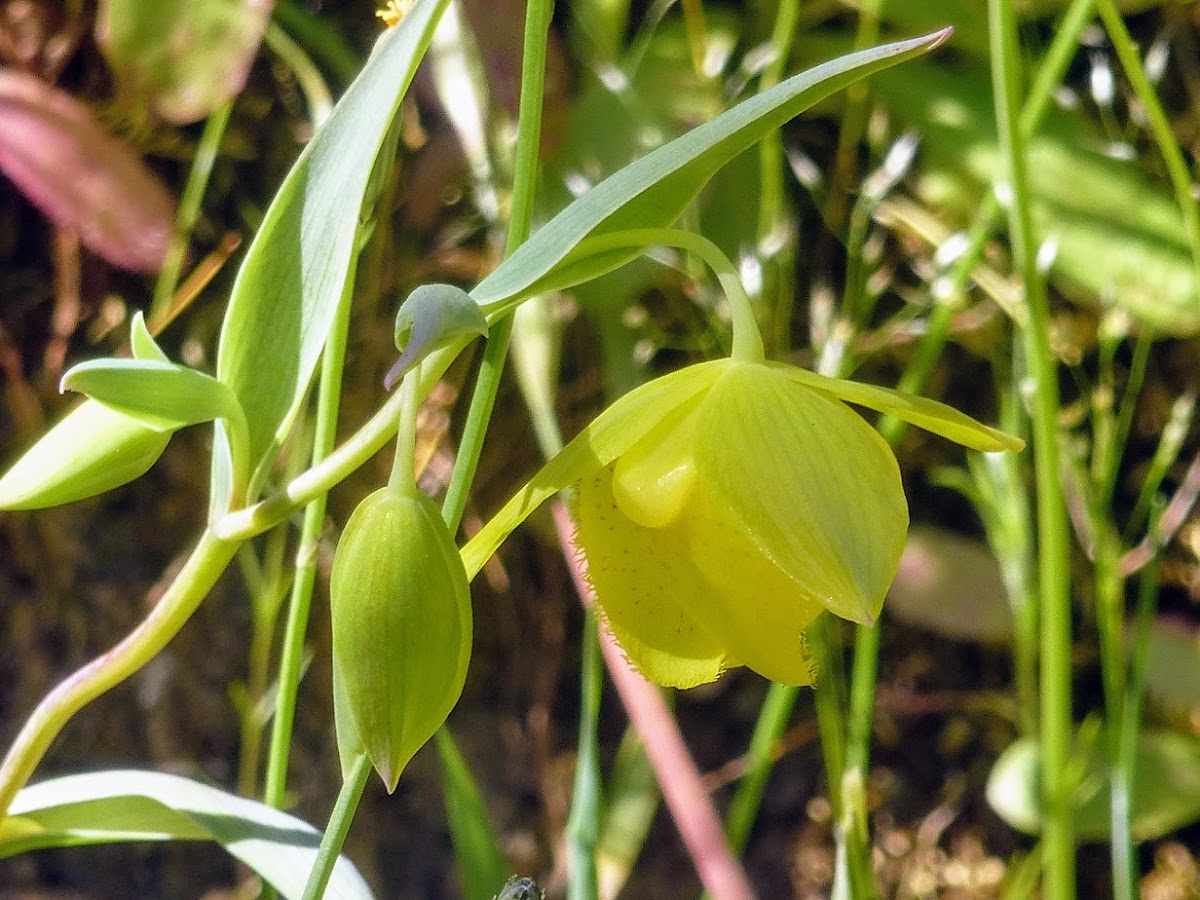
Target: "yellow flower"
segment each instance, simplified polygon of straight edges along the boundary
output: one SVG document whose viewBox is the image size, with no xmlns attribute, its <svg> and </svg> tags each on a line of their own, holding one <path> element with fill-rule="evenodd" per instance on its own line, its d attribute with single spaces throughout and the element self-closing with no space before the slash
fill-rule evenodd
<svg viewBox="0 0 1200 900">
<path fill-rule="evenodd" d="M 714 681 L 724 669 L 742 664 L 773 680 L 789 684 L 811 684 L 814 671 L 804 652 L 803 631 L 823 609 L 861 624 L 874 621 L 895 574 L 909 520 L 897 463 L 887 444 L 845 401 L 883 411 L 980 451 L 1017 450 L 1023 443 L 936 402 L 877 387 L 823 377 L 791 366 L 726 359 L 690 367 L 652 382 L 623 397 L 580 434 L 462 550 L 467 572 L 473 574 L 519 522 L 550 494 L 576 485 L 577 535 L 604 619 L 632 663 L 650 680 L 679 688 Z"/>
<path fill-rule="evenodd" d="M 414 5 L 415 0 L 387 0 L 385 6 L 376 11 L 376 16 L 382 20 L 387 28 L 393 28 L 401 22 Z"/>
</svg>

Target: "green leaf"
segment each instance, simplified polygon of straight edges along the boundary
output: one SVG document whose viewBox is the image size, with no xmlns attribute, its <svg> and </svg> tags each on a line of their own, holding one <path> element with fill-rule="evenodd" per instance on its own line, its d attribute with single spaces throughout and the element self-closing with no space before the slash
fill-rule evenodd
<svg viewBox="0 0 1200 900">
<path fill-rule="evenodd" d="M 1131 828 L 1135 842 L 1156 839 L 1200 819 L 1200 741 L 1187 734 L 1162 730 L 1142 733 L 1137 747 L 1135 783 L 1132 790 Z M 1024 738 L 1007 748 L 994 765 L 987 784 L 987 799 L 994 811 L 1014 828 L 1030 834 L 1039 834 L 1044 820 L 1039 773 L 1039 747 L 1034 739 Z M 1083 779 L 1075 798 L 1075 826 L 1080 842 L 1107 841 L 1110 827 L 1110 800 L 1106 763 L 1101 752 L 1097 749 L 1089 756 Z"/>
<path fill-rule="evenodd" d="M 586 239 L 635 228 L 666 227 L 673 222 L 718 169 L 763 137 L 820 100 L 870 74 L 935 48 L 950 35 L 945 30 L 923 37 L 849 54 L 797 75 L 744 102 L 647 155 L 598 184 L 547 223 L 470 293 L 490 314 L 505 309 L 522 297 L 570 286 L 610 271 L 638 255 L 639 247 L 591 255 L 583 244 Z"/>
<path fill-rule="evenodd" d="M 320 834 L 309 824 L 271 807 L 177 776 L 147 771 L 115 770 L 57 778 L 24 788 L 14 799 L 7 818 L 0 822 L 0 859 L 37 849 L 135 841 L 216 841 L 287 898 L 300 898 L 319 846 Z M 341 857 L 335 865 L 326 898 L 370 899 L 370 890 L 351 862 Z"/>
<path fill-rule="evenodd" d="M 358 248 L 360 215 L 374 164 L 392 120 L 448 0 L 419 0 L 398 26 L 383 33 L 365 67 L 290 172 L 272 204 L 237 276 L 221 334 L 216 376 L 236 394 L 249 422 L 249 456 L 256 473 L 269 467 L 296 414 L 315 369 Z"/>
<path fill-rule="evenodd" d="M 659 806 L 661 794 L 656 776 L 639 735 L 631 728 L 626 731 L 618 749 L 608 784 L 596 848 L 596 866 L 603 896 L 616 896 L 629 877 L 642 851 Z"/>
<path fill-rule="evenodd" d="M 464 885 L 464 896 L 470 900 L 491 900 L 512 871 L 501 849 L 480 792 L 468 766 L 458 749 L 447 727 L 443 726 L 434 736 L 442 767 L 444 796 L 448 821 Z"/>
<path fill-rule="evenodd" d="M 162 362 L 169 362 L 169 358 L 161 349 L 145 325 L 144 317 L 141 311 L 137 311 L 132 318 L 130 341 L 132 354 L 135 359 L 148 360 L 156 360 Z"/>
<path fill-rule="evenodd" d="M 1146 659 L 1146 685 L 1147 697 L 1158 709 L 1180 721 L 1194 720 L 1200 713 L 1200 642 L 1195 628 L 1181 621 L 1161 615 L 1152 625 L 1149 637 L 1150 644 Z"/>
<path fill-rule="evenodd" d="M 205 117 L 223 102 L 241 92 L 270 17 L 271 3 L 254 0 L 190 0 L 180 3 L 157 0 L 102 0 L 97 17 L 96 40 L 124 95 L 132 102 L 148 107 L 171 124 L 189 124 Z"/>
<path fill-rule="evenodd" d="M 138 478 L 148 470 L 164 451 L 170 439 L 170 434 L 149 428 L 134 418 L 121 414 L 94 400 L 87 400 L 71 411 L 53 427 L 0 478 L 0 509 L 17 510 L 45 508 L 64 504 L 100 494 Z"/>
<path fill-rule="evenodd" d="M 796 382 L 826 392 L 848 403 L 863 406 L 889 415 L 972 449 L 985 452 L 1011 451 L 1018 452 L 1024 449 L 1025 441 L 999 430 L 982 424 L 948 405 L 922 397 L 887 388 L 848 380 L 832 378 L 787 364 L 768 362 L 768 366 L 779 369 Z"/>
<path fill-rule="evenodd" d="M 154 359 L 100 359 L 78 364 L 63 376 L 60 389 L 77 391 L 139 421 L 150 429 L 167 432 L 191 425 L 223 418 L 239 419 L 243 416 L 237 400 L 229 388 L 211 376 L 188 367 Z"/>
</svg>

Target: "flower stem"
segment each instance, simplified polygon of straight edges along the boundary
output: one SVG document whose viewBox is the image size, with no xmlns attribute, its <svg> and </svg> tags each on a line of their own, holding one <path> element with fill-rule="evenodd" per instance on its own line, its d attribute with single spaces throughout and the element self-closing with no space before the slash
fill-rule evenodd
<svg viewBox="0 0 1200 900">
<path fill-rule="evenodd" d="M 756 819 L 771 769 L 772 757 L 776 744 L 786 728 L 799 693 L 799 688 L 772 682 L 760 710 L 747 752 L 747 771 L 738 788 L 729 809 L 726 827 L 727 838 L 733 850 L 739 853 L 744 850 Z"/>
<path fill-rule="evenodd" d="M 226 514 L 216 525 L 216 533 L 224 540 L 244 540 L 261 533 L 287 519 L 298 509 L 317 497 L 326 493 L 374 456 L 396 434 L 403 395 L 398 390 L 360 429 L 320 463 L 293 479 L 279 492 L 249 507 Z M 464 339 L 430 355 L 421 365 L 418 396 L 423 398 L 466 345 Z"/>
<path fill-rule="evenodd" d="M 645 249 L 654 246 L 671 246 L 692 253 L 704 262 L 715 274 L 729 302 L 733 328 L 732 358 L 744 362 L 762 362 L 765 357 L 764 345 L 752 304 L 733 265 L 716 244 L 701 234 L 680 229 L 664 228 L 627 229 L 588 239 L 580 244 L 583 255 L 604 253 L 613 250 L 633 247 Z"/>
<path fill-rule="evenodd" d="M 1197 201 L 1190 166 L 1176 136 L 1172 125 L 1147 75 L 1133 40 L 1120 14 L 1112 0 L 1094 0 L 1097 11 L 1103 23 L 1124 71 L 1139 101 L 1161 153 L 1182 214 L 1185 233 L 1192 252 L 1193 264 L 1200 276 L 1200 205 Z"/>
<path fill-rule="evenodd" d="M 596 900 L 600 894 L 594 852 L 599 836 L 602 789 L 597 737 L 597 728 L 603 680 L 603 663 L 601 657 L 596 612 L 594 606 L 586 611 L 584 634 L 582 642 L 580 727 L 572 803 L 566 830 L 571 853 L 567 893 L 568 900 Z"/>
<path fill-rule="evenodd" d="M 1136 777 L 1136 754 L 1140 732 L 1152 623 L 1157 606 L 1161 556 L 1156 552 L 1151 561 L 1139 576 L 1139 593 L 1130 654 L 1131 664 L 1126 683 L 1116 758 L 1112 775 L 1113 811 L 1113 833 L 1112 864 L 1114 884 L 1114 897 L 1118 900 L 1133 900 L 1136 896 L 1136 855 L 1131 834 L 1132 794 Z"/>
<path fill-rule="evenodd" d="M 301 900 L 320 900 L 323 896 L 347 835 L 371 769 L 369 757 L 364 753 L 356 757 L 350 771 L 345 779 L 324 833 L 311 871 Z"/>
<path fill-rule="evenodd" d="M 286 789 L 289 756 L 307 627 L 315 579 L 318 542 L 324 525 L 327 493 L 318 494 L 306 507 L 295 560 L 295 566 L 281 651 L 276 703 L 271 736 L 264 790 L 264 802 L 277 808 L 282 806 Z M 336 313 L 322 357 L 322 366 L 319 384 L 312 461 L 315 466 L 329 456 L 335 444 L 351 306 L 350 297 L 354 278 L 350 282 Z"/>
<path fill-rule="evenodd" d="M 529 0 L 526 13 L 511 212 L 505 250 L 506 257 L 527 240 L 531 231 L 537 174 L 545 80 L 545 70 L 549 31 L 554 5 L 552 0 Z M 443 516 L 452 531 L 456 531 L 465 509 L 467 496 L 476 469 L 507 356 L 512 330 L 511 314 L 492 324 L 443 508 Z"/>
<path fill-rule="evenodd" d="M 234 104 L 232 98 L 215 109 L 206 121 L 200 137 L 176 215 L 175 227 L 164 263 L 156 281 L 148 318 L 152 325 L 157 325 L 167 318 L 171 303 L 178 287 L 191 235 L 199 216 L 202 202 Z"/>
<path fill-rule="evenodd" d="M 389 481 L 389 486 L 402 489 L 410 493 L 416 491 L 415 454 L 417 434 L 417 421 L 420 404 L 418 395 L 419 371 L 410 371 L 404 378 L 399 389 L 401 400 L 395 455 Z"/>
<path fill-rule="evenodd" d="M 517 134 L 510 218 L 505 251 L 506 257 L 527 240 L 531 231 L 537 176 L 545 82 L 545 71 L 549 32 L 553 11 L 553 0 L 528 0 L 526 7 Z M 441 515 L 452 533 L 456 532 L 465 511 L 468 493 L 475 474 L 506 361 L 512 330 L 512 316 L 507 315 L 492 323 Z M 458 762 L 449 731 L 443 725 L 437 744 L 443 770 L 448 770 Z M 502 856 L 489 829 L 493 855 Z M 470 778 L 465 766 L 457 765 L 461 778 Z M 436 367 L 426 363 L 421 370 L 423 375 Z M 455 356 L 462 348 L 458 347 L 451 348 Z"/>
<path fill-rule="evenodd" d="M 21 730 L 0 767 L 0 820 L 4 817 L 16 793 L 25 784 L 56 737 L 72 716 L 84 706 L 124 680 L 149 662 L 177 634 L 233 558 L 240 543 L 221 540 L 210 531 L 205 531 L 183 568 L 144 620 L 114 648 L 89 662 L 59 684 L 42 699 Z"/>
<path fill-rule="evenodd" d="M 1075 837 L 1068 777 L 1073 726 L 1071 644 L 1071 615 L 1066 512 L 1061 491 L 1057 418 L 1059 403 L 1058 372 L 1049 344 L 1049 305 L 1037 266 L 1027 166 L 1026 136 L 1018 120 L 1020 62 L 1013 0 L 988 0 L 993 86 L 1000 143 L 1010 193 L 1009 230 L 1013 253 L 1024 284 L 1028 321 L 1023 331 L 1025 353 L 1034 390 L 1032 417 L 1037 497 L 1037 523 L 1041 609 L 1041 773 L 1046 815 L 1043 835 L 1045 891 L 1048 900 L 1066 900 L 1075 896 Z"/>
</svg>

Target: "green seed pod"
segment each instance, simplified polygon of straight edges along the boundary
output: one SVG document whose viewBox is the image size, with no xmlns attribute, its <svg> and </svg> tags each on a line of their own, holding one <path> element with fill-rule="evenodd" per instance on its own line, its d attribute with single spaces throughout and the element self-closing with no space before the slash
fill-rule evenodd
<svg viewBox="0 0 1200 900">
<path fill-rule="evenodd" d="M 408 761 L 444 722 L 462 692 L 471 649 L 472 615 L 468 583 L 460 556 L 435 504 L 422 493 L 388 485 L 367 497 L 351 515 L 336 551 L 331 581 L 333 663 L 341 682 L 343 703 L 356 735 L 338 735 L 364 749 L 389 791 L 393 790 Z"/>
</svg>

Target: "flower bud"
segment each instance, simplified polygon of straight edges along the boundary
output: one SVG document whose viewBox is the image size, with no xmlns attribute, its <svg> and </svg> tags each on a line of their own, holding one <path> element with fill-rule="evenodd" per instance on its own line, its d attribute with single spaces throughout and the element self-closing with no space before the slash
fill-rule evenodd
<svg viewBox="0 0 1200 900">
<path fill-rule="evenodd" d="M 333 662 L 343 690 L 342 698 L 357 735 L 338 738 L 355 740 L 368 755 L 387 788 L 392 791 L 409 759 L 442 725 L 461 694 L 471 651 L 472 615 L 467 578 L 457 548 L 434 503 L 422 493 L 389 486 L 372 493 L 355 510 L 345 528 L 336 551 L 331 582 Z"/>
<path fill-rule="evenodd" d="M 150 468 L 166 448 L 171 432 L 153 430 L 135 419 L 107 407 L 94 400 L 87 400 L 77 406 L 52 428 L 0 478 L 0 509 L 11 510 L 36 509 L 57 506 L 100 494 L 138 478 Z"/>
</svg>

